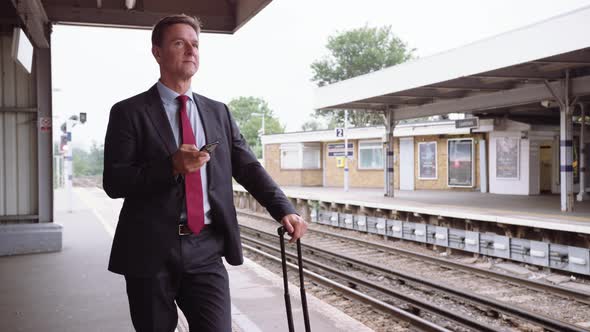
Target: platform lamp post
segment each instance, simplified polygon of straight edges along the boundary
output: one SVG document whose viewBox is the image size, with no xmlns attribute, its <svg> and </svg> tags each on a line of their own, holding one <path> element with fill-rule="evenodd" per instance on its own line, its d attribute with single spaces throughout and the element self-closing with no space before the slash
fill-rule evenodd
<svg viewBox="0 0 590 332">
<path fill-rule="evenodd" d="M 251 113 L 251 115 L 256 116 L 260 116 L 262 120 L 261 127 L 262 128 L 258 131 L 260 142 L 260 144 L 262 152 L 262 159 L 264 162 L 265 158 L 265 150 L 263 146 L 262 145 L 262 141 L 261 136 L 265 135 L 265 114 L 263 110 L 262 112 L 258 113 L 257 112 Z"/>
<path fill-rule="evenodd" d="M 62 132 L 60 149 L 64 152 L 65 184 L 68 202 L 68 212 L 73 212 L 73 196 L 72 192 L 73 180 L 73 157 L 72 136 L 71 130 L 79 123 L 84 124 L 87 119 L 86 113 L 81 113 L 78 115 L 72 115 L 62 124 L 60 128 Z"/>
<path fill-rule="evenodd" d="M 348 110 L 344 110 L 344 137 L 345 141 L 344 146 L 344 191 L 348 192 L 349 190 L 349 179 L 348 158 Z"/>
</svg>

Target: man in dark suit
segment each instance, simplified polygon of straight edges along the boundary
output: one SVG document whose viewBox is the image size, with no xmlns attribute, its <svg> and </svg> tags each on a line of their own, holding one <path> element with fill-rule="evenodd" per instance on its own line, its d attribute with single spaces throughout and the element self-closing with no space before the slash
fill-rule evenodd
<svg viewBox="0 0 590 332">
<path fill-rule="evenodd" d="M 183 15 L 165 17 L 157 23 L 152 32 L 152 52 L 160 67 L 160 80 L 148 91 L 115 104 L 111 111 L 106 135 L 103 184 L 106 192 L 111 198 L 125 198 L 112 245 L 109 270 L 125 276 L 132 321 L 136 331 L 174 331 L 177 323 L 176 303 L 187 318 L 191 331 L 231 332 L 231 320 L 228 275 L 221 260 L 222 255 L 230 265 L 238 265 L 244 262 L 233 199 L 232 176 L 263 205 L 275 219 L 284 225 L 294 241 L 305 234 L 307 226 L 282 192 L 262 167 L 246 144 L 226 105 L 191 92 L 191 79 L 199 67 L 199 42 L 200 24 L 197 19 Z M 216 149 L 210 153 L 198 149 L 211 142 L 218 142 Z"/>
</svg>

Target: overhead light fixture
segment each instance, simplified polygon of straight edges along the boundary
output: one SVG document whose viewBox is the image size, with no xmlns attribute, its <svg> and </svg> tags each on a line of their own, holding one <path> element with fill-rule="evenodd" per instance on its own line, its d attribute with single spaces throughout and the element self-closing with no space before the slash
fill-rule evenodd
<svg viewBox="0 0 590 332">
<path fill-rule="evenodd" d="M 125 6 L 127 10 L 129 10 L 134 9 L 136 4 L 136 0 L 125 0 Z"/>
<path fill-rule="evenodd" d="M 545 108 L 554 108 L 559 107 L 559 104 L 557 102 L 550 100 L 544 100 L 542 101 L 541 102 L 541 106 Z"/>
</svg>

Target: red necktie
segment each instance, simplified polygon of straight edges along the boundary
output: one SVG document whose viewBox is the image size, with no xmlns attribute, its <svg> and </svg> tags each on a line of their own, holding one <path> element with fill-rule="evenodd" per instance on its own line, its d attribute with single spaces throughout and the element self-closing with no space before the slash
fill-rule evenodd
<svg viewBox="0 0 590 332">
<path fill-rule="evenodd" d="M 185 174 L 185 192 L 188 226 L 194 234 L 199 234 L 204 226 L 204 217 L 203 200 L 201 174 L 200 169 L 194 172 Z M 182 130 L 182 144 L 189 144 L 196 145 L 196 139 L 187 115 L 187 109 L 186 104 L 189 98 L 187 95 L 181 95 L 177 97 L 180 103 L 180 114 Z"/>
</svg>

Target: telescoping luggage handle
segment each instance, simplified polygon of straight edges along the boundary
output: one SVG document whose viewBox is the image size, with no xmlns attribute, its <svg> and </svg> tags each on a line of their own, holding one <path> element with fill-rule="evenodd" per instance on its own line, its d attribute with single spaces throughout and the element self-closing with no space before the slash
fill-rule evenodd
<svg viewBox="0 0 590 332">
<path fill-rule="evenodd" d="M 289 330 L 289 332 L 294 332 L 294 328 L 289 291 L 285 246 L 284 235 L 286 232 L 285 228 L 282 226 L 277 229 L 280 239 L 281 257 L 283 274 L 284 288 L 284 294 Z M 305 332 L 311 332 L 306 296 L 304 284 L 303 265 L 300 239 L 298 239 L 297 242 L 298 269 L 299 273 L 300 289 L 301 298 L 305 327 Z"/>
</svg>

